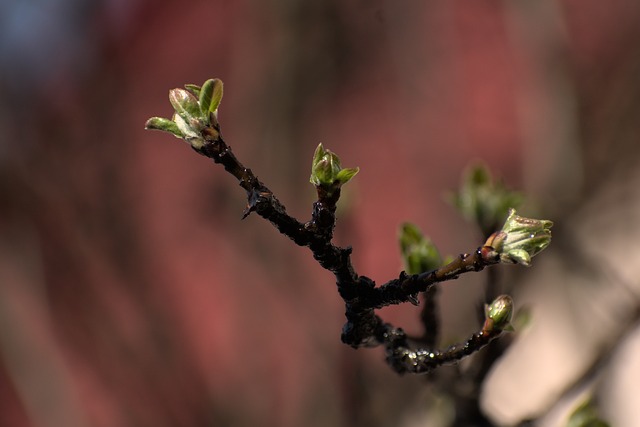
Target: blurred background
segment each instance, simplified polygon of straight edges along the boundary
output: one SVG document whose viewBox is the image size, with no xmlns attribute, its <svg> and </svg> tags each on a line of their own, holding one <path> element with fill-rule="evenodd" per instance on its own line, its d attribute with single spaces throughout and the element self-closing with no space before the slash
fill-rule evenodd
<svg viewBox="0 0 640 427">
<path fill-rule="evenodd" d="M 451 407 L 433 391 L 437 377 L 399 377 L 386 366 L 382 349 L 354 350 L 340 343 L 344 309 L 330 274 L 257 215 L 240 221 L 246 198 L 232 177 L 169 135 L 142 130 L 148 116 L 171 116 L 167 90 L 218 76 L 226 83 L 219 116 L 224 137 L 241 161 L 257 174 L 301 222 L 309 218 L 314 192 L 308 181 L 313 151 L 319 142 L 339 154 L 345 167 L 360 166 L 360 175 L 344 189 L 335 242 L 353 246 L 353 261 L 358 272 L 381 283 L 398 276 L 401 266 L 396 235 L 401 221 L 415 221 L 446 255 L 472 251 L 483 237 L 447 205 L 444 195 L 459 185 L 461 174 L 472 161 L 482 160 L 511 187 L 525 190 L 529 203 L 523 213 L 540 215 L 555 221 L 553 245 L 526 271 L 507 268 L 517 303 L 531 309 L 531 320 L 487 377 L 480 400 L 487 425 L 565 425 L 566 415 L 586 395 L 596 398 L 603 417 L 616 426 L 637 426 L 640 420 L 638 396 L 640 237 L 640 2 L 630 0 L 352 1 L 3 0 L 0 4 L 0 425 L 10 427 L 327 426 L 451 426 Z M 442 285 L 443 346 L 463 339 L 478 328 L 477 307 L 482 303 L 484 272 Z M 382 317 L 412 332 L 419 332 L 419 308 L 404 306 L 382 310 Z"/>
</svg>

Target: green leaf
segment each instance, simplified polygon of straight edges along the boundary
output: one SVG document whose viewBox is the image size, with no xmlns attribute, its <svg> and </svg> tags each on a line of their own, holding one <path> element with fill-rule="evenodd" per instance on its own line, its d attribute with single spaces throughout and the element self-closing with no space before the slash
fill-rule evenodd
<svg viewBox="0 0 640 427">
<path fill-rule="evenodd" d="M 319 143 L 314 153 L 312 161 L 312 172 L 310 178 L 310 182 L 318 187 L 321 183 L 320 177 L 318 173 L 318 167 L 320 163 L 323 159 L 326 154 L 326 150 L 324 148 L 322 143 Z"/>
<path fill-rule="evenodd" d="M 203 85 L 200 91 L 199 96 L 200 109 L 203 115 L 208 118 L 210 113 L 213 113 L 217 115 L 217 110 L 222 98 L 223 92 L 223 84 L 221 80 L 217 79 L 208 79 Z"/>
<path fill-rule="evenodd" d="M 201 89 L 201 87 L 197 85 L 193 84 L 186 84 L 185 87 L 188 91 L 192 93 L 195 97 L 199 98 Z"/>
<path fill-rule="evenodd" d="M 341 186 L 342 185 L 346 183 L 352 179 L 359 171 L 358 167 L 354 168 L 348 168 L 342 169 L 338 172 L 336 176 L 336 180 L 340 182 Z"/>
<path fill-rule="evenodd" d="M 169 98 L 170 101 L 177 114 L 181 116 L 186 122 L 190 122 L 194 120 L 202 120 L 203 116 L 198 101 L 192 93 L 184 89 L 177 88 L 170 91 Z"/>
<path fill-rule="evenodd" d="M 173 121 L 165 118 L 157 117 L 151 117 L 145 124 L 145 129 L 151 130 L 155 130 L 167 132 L 172 134 L 178 138 L 184 138 L 184 135 L 179 128 L 177 124 Z"/>
<path fill-rule="evenodd" d="M 500 258 L 504 261 L 511 262 L 516 264 L 520 264 L 526 266 L 530 266 L 531 262 L 531 257 L 527 251 L 523 249 L 515 249 L 508 252 Z"/>
<path fill-rule="evenodd" d="M 223 95 L 223 82 L 218 78 L 212 80 L 213 84 L 213 90 L 211 102 L 208 111 L 217 115 L 217 111 L 221 102 Z"/>
<path fill-rule="evenodd" d="M 208 79 L 203 85 L 200 91 L 199 95 L 199 99 L 200 109 L 203 115 L 208 118 L 209 116 L 209 109 L 212 102 L 212 98 L 214 87 L 213 79 Z"/>
</svg>

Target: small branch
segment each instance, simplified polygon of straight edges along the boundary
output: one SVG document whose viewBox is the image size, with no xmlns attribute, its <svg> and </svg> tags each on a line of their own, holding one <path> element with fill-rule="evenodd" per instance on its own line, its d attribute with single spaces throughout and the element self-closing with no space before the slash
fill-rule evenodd
<svg viewBox="0 0 640 427">
<path fill-rule="evenodd" d="M 462 273 L 481 270 L 488 266 L 498 263 L 500 259 L 487 248 L 481 247 L 471 254 L 463 254 L 449 264 L 432 271 L 415 275 L 408 275 L 402 271 L 398 279 L 392 280 L 379 287 L 371 279 L 357 274 L 351 263 L 351 248 L 340 248 L 331 243 L 336 220 L 335 211 L 340 194 L 339 190 L 330 194 L 318 188 L 318 199 L 313 205 L 311 220 L 303 224 L 287 214 L 286 209 L 269 188 L 238 160 L 221 136 L 220 130 L 218 126 L 213 131 L 203 130 L 204 144 L 195 150 L 200 154 L 210 158 L 216 163 L 222 164 L 226 171 L 235 177 L 247 193 L 248 205 L 243 214 L 243 218 L 254 212 L 271 222 L 279 231 L 300 246 L 308 247 L 322 267 L 334 273 L 339 293 L 345 302 L 347 322 L 343 328 L 342 341 L 355 348 L 384 345 L 387 350 L 387 362 L 398 372 L 422 373 L 442 364 L 454 362 L 478 350 L 499 335 L 500 331 L 476 333 L 463 345 L 442 351 L 425 349 L 411 350 L 403 330 L 383 322 L 374 310 L 387 306 L 412 301 L 417 293 L 428 291 L 434 283 L 455 279 Z"/>
<path fill-rule="evenodd" d="M 423 373 L 443 364 L 454 362 L 478 350 L 509 327 L 513 304 L 508 296 L 497 297 L 486 309 L 484 326 L 481 331 L 471 336 L 463 345 L 455 346 L 443 351 L 426 349 L 410 349 L 406 335 L 402 330 L 384 322 L 374 311 L 389 305 L 407 302 L 418 304 L 417 295 L 431 290 L 434 284 L 456 278 L 463 273 L 482 270 L 486 267 L 501 262 L 529 265 L 531 258 L 549 245 L 551 222 L 520 217 L 511 209 L 502 230 L 491 235 L 484 244 L 471 254 L 463 254 L 450 263 L 428 272 L 410 275 L 403 271 L 398 278 L 378 287 L 370 278 L 358 275 L 351 262 L 351 247 L 343 248 L 332 244 L 336 218 L 335 213 L 341 187 L 358 174 L 359 168 L 342 168 L 339 157 L 319 144 L 313 156 L 310 181 L 316 187 L 318 198 L 314 203 L 310 220 L 303 224 L 288 214 L 285 207 L 275 196 L 272 191 L 235 157 L 231 149 L 223 140 L 216 114 L 224 91 L 220 79 L 209 79 L 202 86 L 186 85 L 184 89 L 174 89 L 169 92 L 169 99 L 175 111 L 172 119 L 153 117 L 146 121 L 145 128 L 167 132 L 188 142 L 194 150 L 220 164 L 237 179 L 247 194 L 247 206 L 243 213 L 243 219 L 254 212 L 269 221 L 282 233 L 298 245 L 308 247 L 321 266 L 334 273 L 339 294 L 345 302 L 346 323 L 340 336 L 343 342 L 355 348 L 382 345 L 386 347 L 388 363 L 398 372 Z M 435 329 L 425 334 L 427 344 L 434 345 L 437 333 L 437 319 L 434 312 L 430 317 L 425 310 L 423 317 L 427 326 L 432 325 Z M 437 262 L 429 265 L 438 265 L 440 261 L 436 250 Z M 428 266 L 411 271 L 427 270 Z M 430 308 L 434 301 L 427 299 Z"/>
<path fill-rule="evenodd" d="M 367 300 L 368 307 L 378 309 L 385 306 L 398 304 L 406 302 L 411 302 L 413 295 L 420 292 L 425 292 L 434 284 L 441 282 L 457 279 L 459 275 L 469 272 L 478 272 L 489 266 L 497 264 L 501 261 L 491 247 L 484 246 L 478 248 L 473 254 L 461 254 L 453 261 L 446 265 L 432 271 L 414 275 L 408 275 L 402 271 L 398 279 L 392 280 L 374 290 L 373 295 Z"/>
<path fill-rule="evenodd" d="M 422 336 L 418 338 L 419 342 L 426 347 L 432 348 L 435 347 L 438 341 L 440 333 L 439 309 L 437 303 L 438 293 L 438 289 L 436 286 L 432 286 L 423 293 L 423 298 L 422 307 L 420 315 L 420 319 L 423 326 L 423 332 Z"/>
<path fill-rule="evenodd" d="M 465 343 L 452 346 L 443 351 L 423 348 L 415 349 L 410 348 L 406 334 L 400 329 L 393 328 L 386 324 L 382 333 L 384 338 L 387 358 L 387 362 L 397 373 L 401 374 L 410 373 L 415 374 L 428 373 L 438 366 L 455 363 L 461 360 L 461 359 L 478 351 L 488 344 L 494 339 L 501 335 L 502 331 L 498 329 L 481 330 L 469 337 Z"/>
</svg>

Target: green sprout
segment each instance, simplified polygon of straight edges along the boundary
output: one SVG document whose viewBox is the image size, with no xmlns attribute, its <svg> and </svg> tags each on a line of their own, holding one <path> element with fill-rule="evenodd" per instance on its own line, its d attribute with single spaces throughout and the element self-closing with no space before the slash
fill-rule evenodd
<svg viewBox="0 0 640 427">
<path fill-rule="evenodd" d="M 330 196 L 343 185 L 349 181 L 359 172 L 359 168 L 342 168 L 339 157 L 334 153 L 329 150 L 325 150 L 321 142 L 316 149 L 313 157 L 311 174 L 310 178 L 310 182 L 318 188 L 324 189 Z"/>
<path fill-rule="evenodd" d="M 532 258 L 547 247 L 551 241 L 551 228 L 554 222 L 547 220 L 540 220 L 527 218 L 516 215 L 515 209 L 510 209 L 506 220 L 501 230 L 492 234 L 485 243 L 485 247 L 492 247 L 495 252 L 499 254 L 501 262 L 529 266 Z"/>
<path fill-rule="evenodd" d="M 485 306 L 485 323 L 482 331 L 497 331 L 495 330 L 504 331 L 502 330 L 512 331 L 511 320 L 513 312 L 513 301 L 511 297 L 507 295 L 501 295 L 494 300 L 491 304 Z"/>
<path fill-rule="evenodd" d="M 172 119 L 153 117 L 148 120 L 145 125 L 145 129 L 157 130 L 167 132 L 178 138 L 183 139 L 196 149 L 202 148 L 205 143 L 203 129 L 209 129 L 209 135 L 218 136 L 218 130 L 217 112 L 223 95 L 223 82 L 218 79 L 209 79 L 201 86 L 191 84 L 185 85 L 185 89 L 177 88 L 169 91 L 169 100 L 175 111 Z"/>
<path fill-rule="evenodd" d="M 483 163 L 469 168 L 465 174 L 460 189 L 451 196 L 451 204 L 468 220 L 477 224 L 485 237 L 497 228 L 507 215 L 510 208 L 518 207 L 523 202 L 523 197 L 520 193 L 507 189 L 503 182 L 493 178 L 488 168 Z"/>
<path fill-rule="evenodd" d="M 416 225 L 409 223 L 405 223 L 401 225 L 399 233 L 399 240 L 405 271 L 409 274 L 418 274 L 438 268 L 442 265 L 442 259 L 438 250 L 431 240 L 423 235 Z"/>
</svg>

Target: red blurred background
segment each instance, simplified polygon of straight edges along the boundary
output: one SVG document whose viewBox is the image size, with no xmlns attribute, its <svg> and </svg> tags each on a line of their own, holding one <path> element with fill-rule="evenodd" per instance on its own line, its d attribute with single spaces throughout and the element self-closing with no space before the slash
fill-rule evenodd
<svg viewBox="0 0 640 427">
<path fill-rule="evenodd" d="M 245 195 L 231 176 L 168 135 L 142 130 L 149 116 L 171 116 L 168 89 L 218 76 L 226 85 L 219 116 L 225 140 L 300 221 L 308 219 L 314 192 L 308 181 L 312 153 L 319 142 L 339 154 L 345 167 L 360 166 L 361 172 L 346 189 L 337 226 L 337 243 L 352 246 L 356 270 L 382 283 L 396 276 L 401 269 L 396 240 L 397 225 L 407 220 L 417 223 L 447 254 L 473 250 L 480 241 L 476 231 L 455 214 L 442 195 L 457 187 L 463 169 L 480 158 L 512 187 L 525 189 L 538 210 L 557 221 L 579 204 L 602 179 L 602 170 L 637 167 L 640 42 L 640 3 L 630 0 L 384 2 L 380 1 L 102 1 L 61 0 L 32 2 L 8 1 L 0 4 L 0 130 L 0 426 L 359 426 L 418 425 L 413 416 L 423 410 L 424 377 L 398 377 L 385 365 L 381 349 L 355 351 L 339 343 L 344 310 L 330 274 L 316 265 L 307 249 L 295 246 L 256 215 L 240 221 Z M 474 276 L 446 285 L 442 297 L 445 338 L 457 340 L 476 328 L 475 308 L 482 294 Z M 403 306 L 383 311 L 383 317 L 415 331 L 418 327 L 418 309 Z"/>
</svg>

